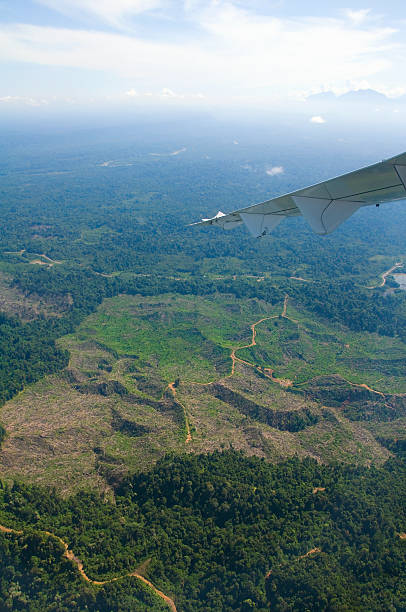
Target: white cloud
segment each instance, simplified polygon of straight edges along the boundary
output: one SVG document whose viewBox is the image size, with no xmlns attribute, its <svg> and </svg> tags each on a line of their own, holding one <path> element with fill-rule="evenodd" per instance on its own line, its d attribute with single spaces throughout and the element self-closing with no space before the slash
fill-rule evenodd
<svg viewBox="0 0 406 612">
<path fill-rule="evenodd" d="M 281 166 L 276 166 L 269 168 L 266 170 L 266 174 L 270 176 L 275 176 L 280 175 L 284 173 L 284 168 Z"/>
<path fill-rule="evenodd" d="M 161 92 L 161 96 L 163 97 L 172 98 L 184 98 L 184 95 L 181 94 L 177 94 L 172 90 L 168 88 L 163 88 Z"/>
<path fill-rule="evenodd" d="M 356 26 L 360 25 L 366 21 L 369 17 L 371 12 L 371 9 L 364 9 L 356 10 L 346 9 L 344 12 L 345 16 Z"/>
<path fill-rule="evenodd" d="M 326 120 L 321 116 L 312 116 L 309 121 L 312 123 L 317 124 L 322 124 L 326 123 Z"/>
<path fill-rule="evenodd" d="M 220 0 L 208 3 L 197 3 L 188 14 L 189 23 L 195 35 L 191 38 L 185 25 L 177 37 L 170 36 L 170 28 L 163 31 L 160 37 L 150 37 L 93 30 L 49 27 L 20 24 L 0 26 L 0 57 L 5 61 L 90 70 L 106 76 L 106 88 L 111 75 L 133 80 L 132 98 L 139 91 L 160 91 L 162 98 L 198 97 L 201 90 L 211 100 L 238 103 L 262 103 L 279 96 L 282 100 L 294 92 L 320 88 L 320 84 L 333 82 L 337 88 L 349 83 L 389 72 L 393 73 L 393 88 L 403 67 L 404 47 L 395 46 L 392 40 L 395 30 L 379 26 L 373 21 L 366 26 L 348 28 L 348 19 L 314 18 L 282 19 L 256 14 Z M 90 12 L 111 23 L 118 23 L 124 16 L 158 8 L 163 0 L 89 0 L 39 0 L 49 6 L 67 12 L 72 9 Z M 164 86 L 171 82 L 171 89 Z"/>
<path fill-rule="evenodd" d="M 126 92 L 125 91 L 125 96 L 132 98 L 138 98 L 149 97 L 172 99 L 183 99 L 181 100 L 190 99 L 195 99 L 200 100 L 204 98 L 204 95 L 200 93 L 175 93 L 171 88 L 163 87 L 159 92 L 155 93 L 148 91 L 144 92 L 140 92 L 132 88 Z"/>
<path fill-rule="evenodd" d="M 44 98 L 36 98 L 21 96 L 11 96 L 10 95 L 6 96 L 0 97 L 0 103 L 3 103 L 15 105 L 41 106 L 48 105 L 49 101 Z"/>
</svg>

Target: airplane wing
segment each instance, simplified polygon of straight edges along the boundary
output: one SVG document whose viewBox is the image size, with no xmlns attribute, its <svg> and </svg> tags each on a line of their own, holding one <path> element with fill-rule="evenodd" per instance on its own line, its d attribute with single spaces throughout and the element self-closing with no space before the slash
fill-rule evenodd
<svg viewBox="0 0 406 612">
<path fill-rule="evenodd" d="M 213 225 L 226 229 L 232 229 L 243 224 L 254 237 L 266 236 L 281 221 L 287 217 L 302 215 L 317 234 L 325 235 L 330 233 L 362 206 L 376 205 L 397 200 L 406 199 L 406 152 L 399 155 L 367 167 L 342 175 L 303 189 L 225 214 L 220 211 L 213 218 L 205 219 L 191 225 Z"/>
</svg>

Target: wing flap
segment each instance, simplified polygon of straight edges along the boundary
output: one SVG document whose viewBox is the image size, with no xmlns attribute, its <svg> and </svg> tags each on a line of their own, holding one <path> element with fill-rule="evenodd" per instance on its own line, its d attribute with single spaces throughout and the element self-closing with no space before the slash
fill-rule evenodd
<svg viewBox="0 0 406 612">
<path fill-rule="evenodd" d="M 268 234 L 283 220 L 284 216 L 279 214 L 268 214 L 254 213 L 250 212 L 246 213 L 241 212 L 240 215 L 243 222 L 253 237 L 262 237 Z"/>
<path fill-rule="evenodd" d="M 314 198 L 299 196 L 293 196 L 294 201 L 300 209 L 303 215 L 315 233 L 325 235 L 330 233 L 362 206 L 361 202 L 356 202 L 345 200 L 338 200 Z"/>
</svg>

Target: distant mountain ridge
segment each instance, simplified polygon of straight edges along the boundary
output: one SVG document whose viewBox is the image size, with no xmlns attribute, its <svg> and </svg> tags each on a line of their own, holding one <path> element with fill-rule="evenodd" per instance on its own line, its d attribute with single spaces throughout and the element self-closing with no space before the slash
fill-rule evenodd
<svg viewBox="0 0 406 612">
<path fill-rule="evenodd" d="M 396 98 L 390 98 L 384 94 L 373 89 L 369 88 L 367 89 L 351 90 L 341 95 L 337 95 L 330 91 L 310 95 L 306 99 L 307 102 L 324 103 L 337 103 L 366 104 L 406 104 L 406 94 Z"/>
</svg>

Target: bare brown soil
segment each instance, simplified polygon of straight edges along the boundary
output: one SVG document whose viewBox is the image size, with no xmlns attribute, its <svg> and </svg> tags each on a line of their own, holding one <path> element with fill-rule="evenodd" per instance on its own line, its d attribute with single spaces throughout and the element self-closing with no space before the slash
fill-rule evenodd
<svg viewBox="0 0 406 612">
<path fill-rule="evenodd" d="M 370 387 L 367 384 L 363 383 L 354 383 L 346 379 L 342 379 L 346 382 L 352 386 L 355 386 L 364 388 L 369 391 L 375 394 L 385 397 L 385 394 Z"/>
<path fill-rule="evenodd" d="M 382 279 L 381 283 L 376 284 L 378 285 L 371 286 L 365 287 L 368 289 L 374 289 L 383 287 L 386 283 L 387 277 L 396 269 L 403 266 L 403 262 L 396 262 L 390 269 L 384 272 L 380 275 Z"/>
<path fill-rule="evenodd" d="M 16 315 L 24 321 L 28 321 L 36 318 L 40 315 L 49 316 L 60 316 L 63 311 L 66 310 L 67 303 L 66 298 L 45 300 L 36 294 L 26 295 L 13 285 L 11 276 L 2 272 L 0 274 L 0 310 L 8 314 Z"/>
<path fill-rule="evenodd" d="M 62 262 L 57 260 L 54 260 L 49 257 L 45 254 L 39 254 L 39 257 L 41 257 L 51 264 L 53 265 L 56 264 L 62 264 Z"/>
<path fill-rule="evenodd" d="M 315 554 L 322 552 L 320 548 L 319 547 L 315 547 L 303 555 L 297 557 L 292 561 L 294 561 L 306 558 Z M 267 579 L 271 576 L 272 572 L 272 568 L 271 570 L 269 570 L 265 576 L 265 579 Z"/>
<path fill-rule="evenodd" d="M 23 532 L 19 530 L 15 530 L 4 526 L 2 525 L 0 525 L 0 532 L 5 533 L 12 533 L 17 534 L 19 535 L 23 533 Z"/>
<path fill-rule="evenodd" d="M 16 255 L 22 256 L 23 254 L 26 250 L 25 248 L 24 248 L 19 251 L 15 252 L 5 252 L 5 254 Z"/>
<path fill-rule="evenodd" d="M 214 396 L 210 385 L 222 383 L 245 397 L 249 396 L 258 403 L 284 410 L 296 410 L 303 406 L 303 399 L 284 390 L 294 384 L 292 380 L 276 377 L 271 368 L 262 368 L 240 357 L 238 351 L 255 346 L 260 324 L 282 316 L 289 320 L 289 298 L 286 294 L 279 314 L 263 317 L 247 326 L 251 333 L 246 345 L 229 349 L 231 367 L 228 374 L 208 383 L 182 380 L 179 389 L 174 382 L 166 385 L 158 376 L 154 387 L 154 365 L 142 369 L 142 378 L 147 383 L 141 388 L 136 373 L 128 377 L 126 367 L 137 365 L 135 360 L 117 359 L 104 348 L 89 340 L 79 343 L 67 341 L 61 346 L 70 350 L 71 359 L 67 370 L 60 375 L 50 376 L 29 387 L 6 405 L 2 412 L 2 419 L 8 434 L 0 450 L 0 466 L 4 478 L 22 477 L 39 484 L 56 486 L 63 496 L 83 487 L 101 490 L 108 497 L 112 497 L 114 484 L 130 470 L 148 469 L 163 452 L 174 451 L 210 452 L 225 447 L 232 441 L 234 447 L 265 458 L 281 459 L 295 453 L 328 462 L 338 454 L 344 460 L 365 448 L 365 454 L 359 455 L 361 462 L 381 462 L 391 454 L 377 443 L 372 433 L 361 423 L 350 423 L 339 410 L 334 412 L 338 428 L 350 434 L 344 448 L 336 448 L 333 433 L 335 426 L 322 420 L 318 425 L 300 433 L 283 432 L 250 421 L 237 407 Z M 131 393 L 127 396 L 105 395 L 93 391 L 85 392 L 79 390 L 90 380 L 97 384 L 118 381 L 125 387 L 129 382 L 142 392 L 156 398 L 155 403 Z M 112 411 L 118 411 L 122 418 L 146 428 L 147 433 L 134 439 L 124 438 L 112 425 Z M 185 433 L 180 440 L 179 425 L 169 395 L 177 402 L 179 412 L 183 410 Z M 100 369 L 99 363 L 109 364 L 110 370 Z M 363 387 L 382 396 L 382 392 L 369 388 L 364 383 Z M 255 376 L 250 373 L 260 372 L 262 376 Z M 268 380 L 278 384 L 270 386 Z M 351 385 L 362 386 L 348 381 Z"/>
<path fill-rule="evenodd" d="M 315 547 L 303 555 L 299 556 L 298 559 L 302 559 L 310 556 L 321 552 L 321 549 L 317 547 Z"/>
<path fill-rule="evenodd" d="M 45 266 L 52 267 L 52 266 L 62 264 L 62 262 L 60 261 L 51 259 L 51 258 L 44 254 L 35 254 L 33 255 L 37 255 L 38 258 L 33 260 L 28 263 L 32 264 L 43 265 Z M 38 259 L 41 258 L 43 259 Z"/>
</svg>

